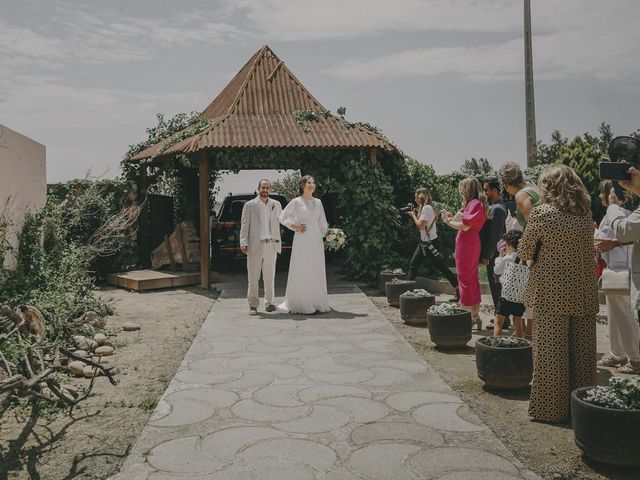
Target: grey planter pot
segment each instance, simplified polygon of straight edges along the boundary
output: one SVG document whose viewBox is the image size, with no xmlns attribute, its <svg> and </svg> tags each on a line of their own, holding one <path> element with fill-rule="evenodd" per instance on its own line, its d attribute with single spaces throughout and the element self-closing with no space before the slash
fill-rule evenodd
<svg viewBox="0 0 640 480">
<path fill-rule="evenodd" d="M 583 400 L 585 393 L 590 387 L 583 387 L 573 391 L 571 397 L 571 409 L 572 423 L 576 444 L 586 456 L 603 463 L 628 467 L 640 467 L 640 410 L 623 410 L 603 407 L 591 404 Z"/>
<path fill-rule="evenodd" d="M 428 327 L 431 340 L 435 343 L 438 348 L 448 349 L 449 348 L 465 348 L 468 342 L 472 337 L 471 315 L 469 311 L 461 314 L 449 315 L 439 315 L 427 314 Z"/>
<path fill-rule="evenodd" d="M 532 346 L 531 342 L 525 340 L 526 346 L 506 348 L 490 346 L 484 343 L 481 338 L 475 342 L 476 363 L 478 376 L 488 388 L 501 389 L 517 389 L 525 387 L 531 382 L 533 373 Z"/>
<path fill-rule="evenodd" d="M 390 281 L 385 284 L 385 289 L 388 302 L 391 306 L 399 307 L 399 299 L 400 295 L 406 291 L 416 289 L 416 281 L 410 281 L 406 280 L 401 282 L 395 283 Z"/>
<path fill-rule="evenodd" d="M 427 325 L 427 312 L 428 308 L 435 304 L 435 296 L 422 297 L 420 296 L 408 296 L 400 295 L 399 300 L 400 314 L 405 323 L 415 325 Z"/>
<path fill-rule="evenodd" d="M 396 274 L 383 272 L 379 274 L 379 289 L 384 292 L 386 283 L 393 280 L 393 278 L 397 278 L 401 280 L 402 280 L 406 279 L 407 275 L 406 273 L 398 274 Z"/>
</svg>

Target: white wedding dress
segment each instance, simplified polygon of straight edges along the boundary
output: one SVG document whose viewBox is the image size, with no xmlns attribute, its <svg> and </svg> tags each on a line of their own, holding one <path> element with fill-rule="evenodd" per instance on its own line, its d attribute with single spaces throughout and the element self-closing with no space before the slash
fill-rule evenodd
<svg viewBox="0 0 640 480">
<path fill-rule="evenodd" d="M 284 303 L 277 308 L 290 313 L 312 314 L 318 311 L 323 312 L 330 311 L 327 291 L 324 248 L 323 238 L 327 231 L 328 227 L 322 202 L 316 198 L 307 200 L 302 197 L 297 197 L 290 202 L 282 212 L 280 216 L 280 222 L 292 231 L 293 224 L 303 224 L 307 227 L 304 233 L 296 232 L 294 236 Z"/>
</svg>

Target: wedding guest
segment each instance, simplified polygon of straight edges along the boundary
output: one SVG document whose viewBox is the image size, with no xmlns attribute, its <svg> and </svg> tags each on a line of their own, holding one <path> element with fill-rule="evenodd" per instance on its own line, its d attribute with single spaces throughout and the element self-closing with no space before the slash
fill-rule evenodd
<svg viewBox="0 0 640 480">
<path fill-rule="evenodd" d="M 599 310 L 595 273 L 593 234 L 593 221 L 590 209 L 590 197 L 581 180 L 572 169 L 564 165 L 552 165 L 539 176 L 541 204 L 531 210 L 518 250 L 518 255 L 524 260 L 533 262 L 525 293 L 525 304 L 533 309 L 535 320 L 533 338 L 534 375 L 531 392 L 529 414 L 537 420 L 548 422 L 562 422 L 569 415 L 570 393 L 574 388 L 596 385 L 596 314 Z"/>
<path fill-rule="evenodd" d="M 515 198 L 516 208 L 515 215 L 516 225 L 507 228 L 507 231 L 514 229 L 523 230 L 526 226 L 529 215 L 532 210 L 540 201 L 540 192 L 537 186 L 531 182 L 524 179 L 523 173 L 519 165 L 514 162 L 509 162 L 501 166 L 499 172 L 499 176 L 505 190 Z M 524 334 L 525 338 L 531 339 L 533 324 L 533 315 L 530 308 L 527 308 L 523 316 L 526 322 L 524 329 Z"/>
<path fill-rule="evenodd" d="M 637 275 L 631 277 L 629 294 L 613 294 L 605 292 L 610 341 L 610 353 L 597 363 L 602 366 L 616 366 L 615 371 L 619 373 L 635 374 L 640 373 L 640 328 L 635 314 L 638 308 Z M 637 253 L 640 248 L 636 242 L 632 250 L 630 246 L 621 243 L 640 239 L 640 215 L 637 209 L 632 213 L 622 207 L 610 181 L 602 181 L 600 198 L 607 211 L 598 229 L 599 237 L 608 238 L 612 240 L 597 240 L 597 248 L 610 269 L 630 269 L 630 273 L 638 270 L 631 267 L 638 264 Z M 640 192 L 636 186 L 638 182 L 637 170 L 633 167 L 630 171 L 635 183 L 620 182 L 622 186 L 633 193 Z"/>
<path fill-rule="evenodd" d="M 490 213 L 490 208 L 482 191 L 482 186 L 477 179 L 471 177 L 460 181 L 459 189 L 462 199 L 462 209 L 456 217 L 444 209 L 441 214 L 444 223 L 458 231 L 455 242 L 455 260 L 460 292 L 460 305 L 470 308 L 472 319 L 478 330 L 482 329 L 482 324 L 479 314 L 481 295 L 478 277 L 478 267 L 481 251 L 480 232 Z"/>
<path fill-rule="evenodd" d="M 495 274 L 500 277 L 500 281 L 502 288 L 506 293 L 516 285 L 510 285 L 509 282 L 517 282 L 518 279 L 509 275 L 503 275 L 509 264 L 516 264 L 522 262 L 517 253 L 517 248 L 522 235 L 520 231 L 510 231 L 503 236 L 504 244 L 501 248 L 498 258 L 495 261 Z M 522 316 L 525 310 L 524 304 L 514 301 L 508 300 L 501 295 L 498 302 L 495 313 L 494 336 L 499 336 L 503 335 L 503 326 L 505 321 L 509 316 L 513 316 L 514 320 L 514 325 L 519 326 L 514 332 L 514 336 L 519 337 L 523 337 L 522 324 Z M 523 280 L 526 281 L 526 275 Z"/>
<path fill-rule="evenodd" d="M 505 223 L 507 216 L 507 209 L 505 204 L 502 199 L 500 182 L 496 177 L 486 178 L 483 184 L 483 191 L 491 207 L 490 217 L 485 224 L 481 232 L 481 242 L 482 246 L 480 263 L 486 266 L 487 277 L 491 293 L 494 306 L 494 313 L 500 299 L 501 284 L 497 279 L 494 273 L 494 267 L 496 259 L 499 255 L 497 246 L 505 231 Z M 492 323 L 486 328 L 493 328 Z"/>
<path fill-rule="evenodd" d="M 412 210 L 406 213 L 411 217 L 419 232 L 420 236 L 420 242 L 417 246 L 411 259 L 408 272 L 408 279 L 413 280 L 416 278 L 418 269 L 425 258 L 430 263 L 446 278 L 456 291 L 456 300 L 459 300 L 458 280 L 455 274 L 448 268 L 442 255 L 434 252 L 442 252 L 441 245 L 437 234 L 436 215 L 432 205 L 432 200 L 429 190 L 425 187 L 419 187 L 415 193 L 415 201 L 418 208 L 417 213 Z M 427 248 L 423 248 L 424 242 L 428 242 L 436 249 Z"/>
</svg>

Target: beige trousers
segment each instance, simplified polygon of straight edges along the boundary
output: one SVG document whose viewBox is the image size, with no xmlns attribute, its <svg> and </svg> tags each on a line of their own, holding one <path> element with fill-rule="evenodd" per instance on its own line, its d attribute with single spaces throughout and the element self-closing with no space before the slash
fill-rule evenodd
<svg viewBox="0 0 640 480">
<path fill-rule="evenodd" d="M 606 295 L 606 302 L 609 332 L 611 349 L 611 354 L 614 358 L 621 359 L 626 358 L 635 363 L 640 362 L 640 327 L 636 318 L 636 311 L 632 309 L 629 295 Z"/>
<path fill-rule="evenodd" d="M 274 297 L 274 280 L 277 255 L 276 243 L 260 243 L 258 251 L 252 251 L 255 249 L 250 249 L 247 259 L 248 283 L 248 291 L 247 296 L 250 307 L 255 308 L 259 307 L 259 281 L 261 272 L 263 277 L 265 305 L 269 305 L 273 303 Z"/>
</svg>

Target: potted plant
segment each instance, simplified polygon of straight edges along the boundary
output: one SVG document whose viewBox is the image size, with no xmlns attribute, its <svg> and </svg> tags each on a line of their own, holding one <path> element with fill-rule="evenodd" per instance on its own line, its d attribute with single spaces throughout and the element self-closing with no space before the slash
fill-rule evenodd
<svg viewBox="0 0 640 480">
<path fill-rule="evenodd" d="M 392 280 L 393 278 L 404 279 L 406 278 L 406 273 L 400 268 L 393 268 L 383 264 L 379 277 L 379 287 L 381 291 L 385 291 L 385 286 L 387 282 Z"/>
<path fill-rule="evenodd" d="M 574 390 L 571 396 L 571 405 L 572 421 L 576 444 L 586 456 L 602 462 L 620 466 L 635 467 L 640 466 L 640 378 L 636 376 L 630 378 L 614 377 L 609 378 L 609 386 L 585 387 Z"/>
<path fill-rule="evenodd" d="M 437 347 L 442 348 L 464 348 L 472 336 L 472 324 L 470 312 L 455 304 L 449 303 L 444 303 L 430 307 L 427 313 L 427 320 L 430 337 Z"/>
<path fill-rule="evenodd" d="M 427 322 L 426 314 L 428 309 L 435 304 L 435 296 L 426 290 L 422 289 L 415 289 L 406 291 L 400 295 L 399 299 L 400 313 L 401 317 L 406 323 L 417 324 L 426 324 Z"/>
<path fill-rule="evenodd" d="M 503 389 L 514 389 L 526 387 L 531 381 L 533 373 L 532 344 L 527 340 L 520 338 L 508 336 L 500 336 L 496 337 L 483 337 L 477 340 L 475 345 L 477 373 L 479 378 L 484 381 L 485 385 L 490 388 Z"/>
<path fill-rule="evenodd" d="M 388 302 L 391 306 L 399 307 L 399 298 L 400 294 L 408 290 L 414 289 L 416 286 L 416 282 L 411 280 L 403 280 L 395 277 L 390 281 L 386 282 L 385 287 L 386 294 Z"/>
</svg>

